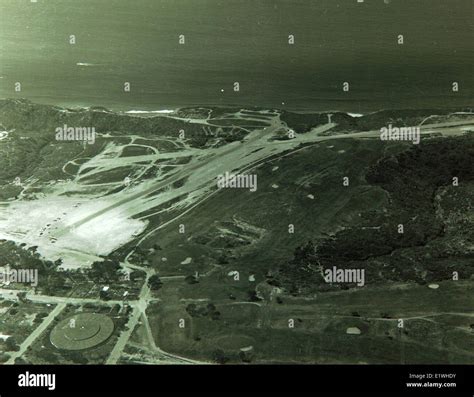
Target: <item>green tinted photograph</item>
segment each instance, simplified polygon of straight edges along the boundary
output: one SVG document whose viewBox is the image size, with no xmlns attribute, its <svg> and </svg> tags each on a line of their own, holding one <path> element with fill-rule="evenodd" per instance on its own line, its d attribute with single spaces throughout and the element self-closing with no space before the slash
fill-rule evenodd
<svg viewBox="0 0 474 397">
<path fill-rule="evenodd" d="M 3 366 L 34 365 L 38 374 L 49 365 L 193 365 L 255 367 L 266 365 L 474 365 L 474 96 L 473 1 L 463 0 L 0 0 L 0 362 Z M 18 380 L 19 386 L 53 388 L 54 377 L 33 378 L 31 372 Z"/>
</svg>

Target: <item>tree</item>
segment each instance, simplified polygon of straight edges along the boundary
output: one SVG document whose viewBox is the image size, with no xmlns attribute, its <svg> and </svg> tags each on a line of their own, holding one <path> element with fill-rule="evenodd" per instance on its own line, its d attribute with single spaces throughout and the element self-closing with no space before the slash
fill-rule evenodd
<svg viewBox="0 0 474 397">
<path fill-rule="evenodd" d="M 223 364 L 227 363 L 230 359 L 224 352 L 222 349 L 218 349 L 213 352 L 212 357 L 215 362 L 219 364 Z"/>
<path fill-rule="evenodd" d="M 196 276 L 194 275 L 189 275 L 185 277 L 185 281 L 189 284 L 195 284 L 199 282 Z"/>
<path fill-rule="evenodd" d="M 155 274 L 151 276 L 148 281 L 148 284 L 151 290 L 157 291 L 158 290 L 161 288 L 163 283 L 161 281 L 158 275 L 156 274 Z"/>
<path fill-rule="evenodd" d="M 104 300 L 106 301 L 111 299 L 110 294 L 109 292 L 102 289 L 101 291 L 100 289 L 99 295 L 100 299 Z"/>
<path fill-rule="evenodd" d="M 10 337 L 5 341 L 6 351 L 18 351 L 19 349 L 19 347 L 14 338 L 15 337 Z"/>
</svg>

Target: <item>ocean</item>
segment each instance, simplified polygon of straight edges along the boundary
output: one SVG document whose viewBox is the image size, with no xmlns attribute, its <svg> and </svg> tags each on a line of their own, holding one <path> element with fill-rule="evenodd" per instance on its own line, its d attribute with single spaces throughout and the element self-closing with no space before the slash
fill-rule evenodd
<svg viewBox="0 0 474 397">
<path fill-rule="evenodd" d="M 361 113 L 387 108 L 422 108 L 472 106 L 474 80 L 473 67 L 473 2 L 469 0 L 369 0 L 359 3 L 355 0 L 74 0 L 0 0 L 0 98 L 22 97 L 37 102 L 68 106 L 104 106 L 116 110 L 144 109 L 151 110 L 200 105 L 234 105 L 282 108 L 309 111 L 337 110 Z M 451 90 L 453 82 L 459 83 L 458 91 Z M 342 90 L 344 82 L 349 83 L 349 91 Z M 130 92 L 124 90 L 124 83 L 130 83 Z M 21 83 L 21 91 L 14 91 L 17 82 Z"/>
</svg>

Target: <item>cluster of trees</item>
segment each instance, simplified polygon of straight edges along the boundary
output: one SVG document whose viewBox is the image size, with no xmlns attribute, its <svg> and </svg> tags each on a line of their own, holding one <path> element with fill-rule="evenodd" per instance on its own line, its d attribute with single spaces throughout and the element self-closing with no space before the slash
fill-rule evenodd
<svg viewBox="0 0 474 397">
<path fill-rule="evenodd" d="M 269 283 L 282 286 L 291 292 L 296 294 L 306 291 L 331 288 L 321 277 L 320 268 L 330 268 L 334 266 L 341 268 L 365 268 L 365 277 L 374 280 L 384 280 L 413 281 L 424 283 L 424 279 L 435 280 L 447 279 L 452 273 L 453 267 L 447 258 L 456 254 L 442 245 L 435 248 L 428 248 L 431 256 L 427 261 L 425 246 L 444 235 L 444 221 L 437 216 L 434 198 L 437 191 L 442 185 L 455 189 L 452 178 L 457 177 L 461 184 L 474 179 L 474 141 L 471 137 L 448 138 L 443 138 L 427 142 L 394 156 L 382 159 L 368 171 L 366 178 L 369 183 L 380 186 L 390 194 L 390 205 L 387 212 L 368 212 L 363 215 L 362 225 L 340 231 L 335 237 L 319 241 L 317 247 L 311 242 L 306 243 L 295 249 L 294 256 L 290 262 L 281 266 L 277 275 Z M 378 226 L 377 230 L 370 227 L 364 229 L 359 226 Z M 460 234 L 464 226 L 459 223 Z M 399 231 L 399 225 L 403 225 L 403 232 Z M 404 256 L 401 250 L 405 250 Z"/>
<path fill-rule="evenodd" d="M 249 351 L 239 351 L 238 354 L 234 353 L 225 352 L 225 351 L 221 349 L 217 349 L 212 352 L 212 360 L 217 363 L 223 365 L 231 361 L 235 361 L 239 360 L 244 363 L 251 363 L 254 359 L 254 354 L 253 349 Z"/>
<path fill-rule="evenodd" d="M 214 304 L 210 303 L 205 306 L 199 306 L 193 303 L 190 303 L 186 308 L 187 313 L 191 316 L 194 317 L 209 317 L 214 320 L 218 320 L 220 317 L 221 313 L 219 312 Z"/>
<path fill-rule="evenodd" d="M 160 289 L 161 288 L 163 283 L 157 274 L 154 274 L 149 278 L 148 283 L 149 286 L 152 291 L 156 291 Z"/>
<path fill-rule="evenodd" d="M 91 279 L 100 282 L 104 282 L 109 283 L 113 281 L 117 281 L 120 275 L 121 266 L 118 261 L 112 260 L 107 259 L 102 262 L 95 262 L 91 265 L 91 269 L 89 271 L 89 275 Z"/>
<path fill-rule="evenodd" d="M 13 336 L 11 336 L 5 340 L 5 351 L 10 351 L 14 352 L 19 350 L 19 346 L 16 340 Z"/>
</svg>

